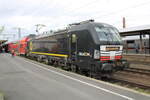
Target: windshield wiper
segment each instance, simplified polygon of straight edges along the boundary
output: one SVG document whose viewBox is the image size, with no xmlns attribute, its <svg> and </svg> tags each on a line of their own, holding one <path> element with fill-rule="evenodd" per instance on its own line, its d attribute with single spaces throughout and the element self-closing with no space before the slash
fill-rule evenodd
<svg viewBox="0 0 150 100">
<path fill-rule="evenodd" d="M 103 32 L 105 35 L 107 39 L 107 43 L 110 44 L 109 38 L 107 33 L 103 31 Z"/>
<path fill-rule="evenodd" d="M 105 32 L 104 33 L 107 38 L 108 41 L 110 37 L 111 41 L 113 41 L 112 37 L 109 35 L 111 34 L 109 34 Z"/>
</svg>

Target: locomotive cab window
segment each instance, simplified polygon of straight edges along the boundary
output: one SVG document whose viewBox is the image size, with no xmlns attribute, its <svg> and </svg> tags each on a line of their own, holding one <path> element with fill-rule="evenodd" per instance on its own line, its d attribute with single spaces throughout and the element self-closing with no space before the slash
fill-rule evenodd
<svg viewBox="0 0 150 100">
<path fill-rule="evenodd" d="M 97 26 L 96 25 L 95 30 L 98 35 L 99 40 L 102 41 L 109 41 L 114 42 L 118 41 L 121 42 L 121 38 L 117 29 L 114 28 L 109 26 L 107 27 L 103 27 Z"/>
</svg>

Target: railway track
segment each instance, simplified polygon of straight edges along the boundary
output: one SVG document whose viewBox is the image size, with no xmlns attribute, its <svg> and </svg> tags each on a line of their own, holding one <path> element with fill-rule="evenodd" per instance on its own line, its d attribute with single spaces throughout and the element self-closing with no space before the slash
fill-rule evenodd
<svg viewBox="0 0 150 100">
<path fill-rule="evenodd" d="M 111 80 L 112 83 L 116 82 L 114 83 L 121 83 L 121 85 L 125 85 L 129 86 L 130 84 L 130 87 L 136 87 L 141 88 L 146 90 L 150 90 L 150 86 L 149 85 L 141 84 L 143 83 L 138 83 L 131 81 L 118 78 L 111 78 L 110 82 Z"/>
<path fill-rule="evenodd" d="M 121 84 L 128 85 L 134 87 L 136 87 L 148 90 L 150 91 L 150 77 L 146 75 L 141 75 L 141 72 L 143 74 L 141 71 L 140 74 L 134 74 L 136 73 L 131 71 L 130 73 L 127 71 L 121 71 L 116 73 L 115 73 L 111 79 L 110 82 L 112 81 L 113 82 L 120 82 Z"/>
<path fill-rule="evenodd" d="M 138 68 L 130 68 L 126 69 L 123 71 L 135 73 L 136 74 L 137 73 L 138 74 L 150 76 L 150 70 Z"/>
</svg>

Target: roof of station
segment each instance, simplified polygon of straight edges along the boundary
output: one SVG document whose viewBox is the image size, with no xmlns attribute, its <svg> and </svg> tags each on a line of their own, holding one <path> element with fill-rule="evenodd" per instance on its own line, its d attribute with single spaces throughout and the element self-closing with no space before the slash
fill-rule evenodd
<svg viewBox="0 0 150 100">
<path fill-rule="evenodd" d="M 0 40 L 0 44 L 1 44 L 7 41 L 8 40 Z"/>
<path fill-rule="evenodd" d="M 121 36 L 130 36 L 144 34 L 150 34 L 150 25 L 142 25 L 144 26 L 139 26 L 128 28 L 120 29 L 119 31 Z"/>
</svg>

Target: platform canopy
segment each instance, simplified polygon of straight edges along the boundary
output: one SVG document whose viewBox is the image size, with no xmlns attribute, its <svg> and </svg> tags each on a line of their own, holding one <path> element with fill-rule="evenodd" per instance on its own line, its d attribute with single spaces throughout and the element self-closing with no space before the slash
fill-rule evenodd
<svg viewBox="0 0 150 100">
<path fill-rule="evenodd" d="M 128 28 L 120 29 L 119 31 L 121 36 L 128 36 L 141 35 L 142 33 L 142 35 L 146 34 L 150 34 L 150 25 L 142 25 L 144 26 L 140 26 Z"/>
<path fill-rule="evenodd" d="M 139 26 L 130 28 L 126 28 L 122 29 L 119 30 L 120 34 L 122 37 L 127 36 L 139 36 L 140 38 L 140 52 L 143 52 L 143 46 L 144 48 L 143 44 L 142 40 L 143 42 L 142 35 L 149 35 L 149 44 L 148 42 L 149 46 L 148 48 L 149 50 L 149 54 L 150 52 L 150 25 L 142 25 L 144 26 Z"/>
</svg>

